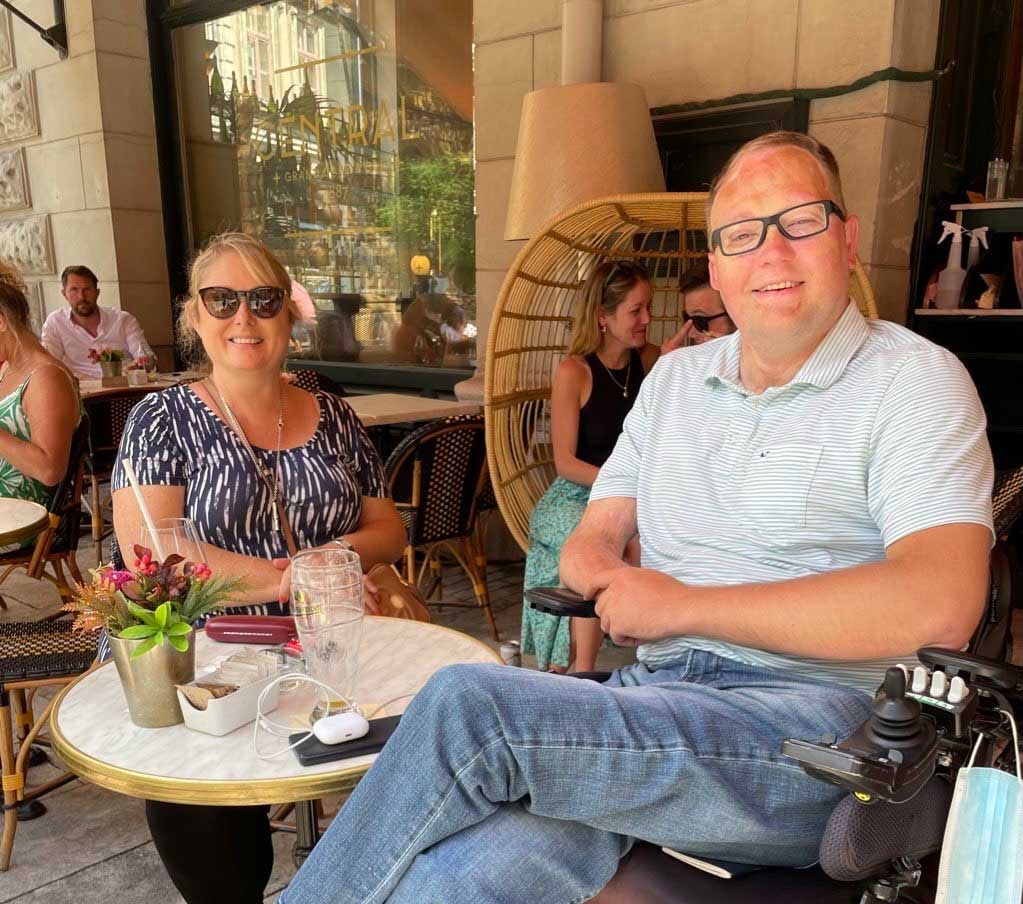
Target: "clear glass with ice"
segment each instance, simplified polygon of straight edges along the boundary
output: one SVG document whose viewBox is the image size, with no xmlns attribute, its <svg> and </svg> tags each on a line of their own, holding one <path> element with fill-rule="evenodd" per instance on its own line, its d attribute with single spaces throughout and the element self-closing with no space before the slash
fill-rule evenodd
<svg viewBox="0 0 1023 904">
<path fill-rule="evenodd" d="M 339 711 L 355 705 L 354 696 L 364 613 L 363 578 L 359 556 L 352 550 L 338 544 L 299 552 L 291 561 L 291 605 L 304 655 L 308 674 L 332 688 L 330 711 Z"/>
</svg>

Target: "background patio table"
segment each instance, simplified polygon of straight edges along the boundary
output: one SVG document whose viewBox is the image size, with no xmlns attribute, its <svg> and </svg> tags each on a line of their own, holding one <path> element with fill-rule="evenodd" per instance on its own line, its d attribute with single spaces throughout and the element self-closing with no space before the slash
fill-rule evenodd
<svg viewBox="0 0 1023 904">
<path fill-rule="evenodd" d="M 35 536 L 47 525 L 49 516 L 46 508 L 38 503 L 18 498 L 0 497 L 0 546 L 21 542 Z"/>
<path fill-rule="evenodd" d="M 476 403 L 435 399 L 392 393 L 347 396 L 345 400 L 356 413 L 366 428 L 393 424 L 435 420 L 454 416 L 480 413 L 482 407 Z"/>
</svg>

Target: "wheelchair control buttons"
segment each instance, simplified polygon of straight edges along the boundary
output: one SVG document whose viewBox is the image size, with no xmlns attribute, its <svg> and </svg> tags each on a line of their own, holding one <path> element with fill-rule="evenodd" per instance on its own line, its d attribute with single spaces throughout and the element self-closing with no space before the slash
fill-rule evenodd
<svg viewBox="0 0 1023 904">
<path fill-rule="evenodd" d="M 948 679 L 946 675 L 943 671 L 938 670 L 933 673 L 930 689 L 930 696 L 935 699 L 940 700 L 944 698 L 948 688 Z"/>
<path fill-rule="evenodd" d="M 916 666 L 913 671 L 913 676 L 911 689 L 914 694 L 922 694 L 926 692 L 928 684 L 928 672 L 926 668 L 922 666 Z"/>
<path fill-rule="evenodd" d="M 951 679 L 950 687 L 947 696 L 948 703 L 952 704 L 956 704 L 960 702 L 967 696 L 968 690 L 964 681 L 961 677 L 956 676 Z"/>
</svg>

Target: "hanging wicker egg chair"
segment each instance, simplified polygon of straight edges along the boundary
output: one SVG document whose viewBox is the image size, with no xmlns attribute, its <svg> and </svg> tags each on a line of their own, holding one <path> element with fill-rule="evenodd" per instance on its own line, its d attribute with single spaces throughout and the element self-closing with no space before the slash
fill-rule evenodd
<svg viewBox="0 0 1023 904">
<path fill-rule="evenodd" d="M 501 511 L 517 543 L 527 549 L 530 512 L 555 477 L 550 431 L 549 406 L 553 375 L 566 350 L 579 287 L 593 268 L 606 258 L 638 260 L 651 273 L 653 293 L 649 341 L 658 344 L 682 327 L 679 278 L 692 261 L 707 254 L 705 209 L 706 193 L 658 193 L 610 196 L 587 202 L 556 217 L 522 249 L 502 284 L 488 334 L 485 374 L 485 410 L 487 453 L 494 491 Z M 851 278 L 850 293 L 866 317 L 878 317 L 873 293 L 858 261 Z"/>
</svg>

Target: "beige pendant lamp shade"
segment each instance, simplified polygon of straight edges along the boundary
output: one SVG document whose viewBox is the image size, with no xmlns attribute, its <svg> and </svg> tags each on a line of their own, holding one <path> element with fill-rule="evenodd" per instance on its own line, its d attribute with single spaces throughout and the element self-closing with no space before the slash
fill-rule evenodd
<svg viewBox="0 0 1023 904">
<path fill-rule="evenodd" d="M 593 198 L 622 193 L 663 192 L 665 185 L 644 90 L 636 84 L 590 82 L 535 90 L 524 97 L 504 239 L 530 239 L 550 217 Z"/>
</svg>

